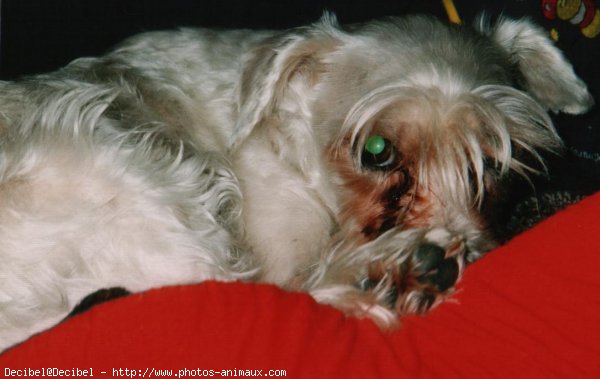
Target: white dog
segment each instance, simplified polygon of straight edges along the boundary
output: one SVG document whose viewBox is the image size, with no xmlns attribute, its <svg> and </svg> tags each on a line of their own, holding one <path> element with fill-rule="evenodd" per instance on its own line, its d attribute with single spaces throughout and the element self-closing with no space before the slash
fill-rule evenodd
<svg viewBox="0 0 600 379">
<path fill-rule="evenodd" d="M 371 318 L 383 327 L 394 326 L 400 314 L 425 311 L 450 294 L 465 265 L 496 245 L 488 226 L 506 179 L 514 173 L 524 176 L 543 168 L 538 150 L 557 150 L 561 145 L 546 111 L 584 112 L 594 103 L 585 86 L 542 31 L 527 21 L 500 20 L 494 27 L 482 22 L 475 29 L 446 26 L 433 19 L 419 16 L 396 18 L 343 28 L 328 14 L 318 24 L 283 32 L 185 30 L 148 33 L 132 38 L 104 57 L 78 59 L 60 71 L 0 85 L 0 351 L 62 320 L 87 295 L 103 288 L 120 287 L 134 292 L 162 286 L 216 280 L 258 280 L 277 284 L 287 289 L 309 291 L 319 302 L 328 303 L 352 315 Z"/>
</svg>

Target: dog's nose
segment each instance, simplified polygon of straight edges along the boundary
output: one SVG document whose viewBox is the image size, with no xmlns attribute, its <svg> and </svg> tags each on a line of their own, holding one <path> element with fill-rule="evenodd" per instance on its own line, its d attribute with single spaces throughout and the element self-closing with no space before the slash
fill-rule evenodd
<svg viewBox="0 0 600 379">
<path fill-rule="evenodd" d="M 432 270 L 437 266 L 444 260 L 445 256 L 445 250 L 442 248 L 434 244 L 427 243 L 419 246 L 416 251 L 414 256 L 415 262 L 415 267 L 416 271 L 425 273 Z"/>
<path fill-rule="evenodd" d="M 418 247 L 414 255 L 415 272 L 423 273 L 416 278 L 420 283 L 427 283 L 435 286 L 441 291 L 445 291 L 456 283 L 459 273 L 459 265 L 455 258 L 446 258 L 446 253 L 444 249 L 434 244 L 423 244 Z"/>
</svg>

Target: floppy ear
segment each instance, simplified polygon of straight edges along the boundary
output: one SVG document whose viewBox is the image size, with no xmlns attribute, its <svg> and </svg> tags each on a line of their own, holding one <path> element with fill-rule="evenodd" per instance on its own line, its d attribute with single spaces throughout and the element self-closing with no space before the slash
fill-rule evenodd
<svg viewBox="0 0 600 379">
<path fill-rule="evenodd" d="M 566 60 L 561 52 L 555 47 L 545 31 L 527 20 L 518 20 L 500 19 L 494 27 L 486 31 L 484 26 L 480 26 L 483 32 L 491 36 L 507 53 L 521 76 L 520 85 L 543 106 L 555 112 L 561 111 L 566 113 L 575 114 L 583 113 L 594 105 L 594 101 L 583 81 L 576 76 L 570 63 Z"/>
<path fill-rule="evenodd" d="M 296 121 L 306 112 L 307 93 L 318 81 L 321 73 L 325 70 L 325 65 L 322 61 L 324 55 L 334 47 L 333 37 L 326 32 L 327 28 L 334 29 L 336 22 L 334 16 L 326 15 L 318 24 L 269 38 L 249 52 L 245 60 L 239 90 L 239 112 L 231 147 L 234 148 L 247 138 L 257 126 L 275 117 L 281 120 L 283 128 L 291 115 Z"/>
</svg>

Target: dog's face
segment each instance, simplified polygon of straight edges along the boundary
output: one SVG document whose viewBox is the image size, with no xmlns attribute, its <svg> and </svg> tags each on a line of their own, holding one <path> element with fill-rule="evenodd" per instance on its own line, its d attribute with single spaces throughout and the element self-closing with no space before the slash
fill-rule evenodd
<svg viewBox="0 0 600 379">
<path fill-rule="evenodd" d="M 374 240 L 390 230 L 443 228 L 463 238 L 468 248 L 476 254 L 493 247 L 493 239 L 486 231 L 493 208 L 504 182 L 512 173 L 524 176 L 544 169 L 539 150 L 558 151 L 561 145 L 546 111 L 584 112 L 593 102 L 585 86 L 543 33 L 528 22 L 501 21 L 494 27 L 481 26 L 473 30 L 449 27 L 429 18 L 413 17 L 373 23 L 343 31 L 331 20 L 325 19 L 321 24 L 274 44 L 271 55 L 264 59 L 269 69 L 261 91 L 243 95 L 240 134 L 249 133 L 252 127 L 277 120 L 284 137 L 272 142 L 300 146 L 288 154 L 291 162 L 309 178 L 313 169 L 324 166 L 332 173 L 330 179 L 337 185 L 338 197 L 335 207 L 343 236 L 363 243 Z M 255 79 L 263 69 L 258 64 L 246 74 Z M 318 159 L 310 155 L 313 144 L 319 147 Z M 290 114 L 306 116 L 289 118 Z"/>
</svg>

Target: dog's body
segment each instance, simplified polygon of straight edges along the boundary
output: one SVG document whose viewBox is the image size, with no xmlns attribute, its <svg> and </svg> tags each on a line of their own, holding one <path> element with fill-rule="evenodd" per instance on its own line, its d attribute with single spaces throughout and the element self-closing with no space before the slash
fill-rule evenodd
<svg viewBox="0 0 600 379">
<path fill-rule="evenodd" d="M 86 295 L 103 288 L 122 287 L 132 291 L 212 279 L 225 280 L 250 279 L 274 283 L 288 289 L 309 291 L 315 298 L 353 315 L 370 317 L 383 326 L 394 325 L 398 314 L 426 310 L 450 292 L 465 265 L 496 245 L 488 227 L 503 179 L 513 172 L 525 175 L 530 169 L 526 160 L 539 161 L 537 150 L 555 150 L 561 145 L 545 110 L 581 113 L 593 103 L 584 85 L 541 31 L 524 21 L 501 21 L 496 27 L 467 32 L 421 16 L 375 22 L 343 30 L 327 15 L 319 24 L 286 32 L 184 30 L 150 33 L 134 37 L 104 57 L 79 59 L 58 72 L 0 86 L 0 350 L 60 321 Z"/>
</svg>

